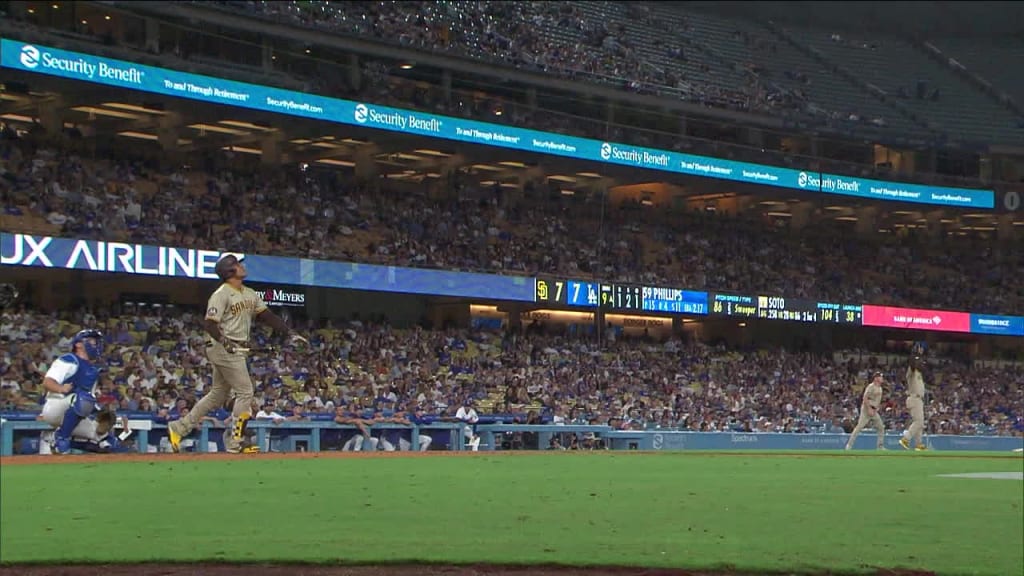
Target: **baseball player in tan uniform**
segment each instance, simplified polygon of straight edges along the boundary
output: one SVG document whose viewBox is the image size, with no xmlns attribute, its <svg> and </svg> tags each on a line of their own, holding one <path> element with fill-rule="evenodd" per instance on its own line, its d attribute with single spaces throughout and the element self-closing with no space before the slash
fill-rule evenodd
<svg viewBox="0 0 1024 576">
<path fill-rule="evenodd" d="M 903 434 L 899 442 L 904 449 L 910 449 L 910 440 L 914 441 L 915 449 L 919 451 L 926 450 L 922 438 L 924 427 L 924 405 L 925 385 L 923 375 L 920 369 L 920 357 L 915 355 L 911 359 L 906 375 L 908 396 L 906 402 L 906 406 L 910 413 L 912 421 L 911 425 Z"/>
<path fill-rule="evenodd" d="M 875 372 L 871 381 L 864 390 L 858 423 L 854 429 L 845 447 L 847 451 L 851 450 L 859 434 L 871 422 L 877 432 L 877 449 L 884 450 L 884 441 L 885 429 L 884 424 L 878 412 L 881 403 L 883 391 L 883 376 L 881 372 Z"/>
<path fill-rule="evenodd" d="M 306 339 L 292 332 L 281 318 L 269 310 L 259 294 L 242 284 L 247 274 L 242 258 L 226 253 L 218 261 L 214 269 L 223 282 L 209 298 L 204 326 L 208 335 L 206 351 L 213 368 L 213 381 L 211 389 L 185 417 L 168 423 L 169 441 L 174 452 L 179 452 L 181 439 L 191 433 L 211 410 L 224 405 L 230 396 L 234 395 L 231 423 L 225 433 L 224 443 L 227 453 L 258 452 L 258 446 L 243 447 L 242 442 L 245 424 L 251 417 L 251 408 L 254 390 L 246 362 L 246 354 L 238 349 L 247 346 L 253 319 L 258 319 L 268 324 L 276 331 L 287 335 L 293 343 L 307 343 Z"/>
</svg>

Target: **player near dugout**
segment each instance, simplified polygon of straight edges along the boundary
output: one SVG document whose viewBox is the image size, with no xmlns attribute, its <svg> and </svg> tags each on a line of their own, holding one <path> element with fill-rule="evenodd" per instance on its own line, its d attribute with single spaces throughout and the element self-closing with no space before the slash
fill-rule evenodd
<svg viewBox="0 0 1024 576">
<path fill-rule="evenodd" d="M 881 372 L 874 372 L 872 380 L 866 387 L 863 394 L 859 419 L 845 447 L 847 451 L 851 450 L 859 434 L 870 422 L 877 431 L 877 449 L 885 450 L 884 444 L 885 430 L 884 424 L 878 412 L 881 403 L 883 391 L 883 376 Z"/>
<path fill-rule="evenodd" d="M 924 407 L 925 385 L 921 367 L 921 356 L 913 355 L 906 373 L 907 395 L 906 406 L 910 413 L 912 422 L 908 429 L 904 432 L 899 441 L 902 447 L 909 450 L 911 439 L 914 443 L 915 449 L 919 451 L 927 450 L 922 439 L 924 428 Z"/>
<path fill-rule="evenodd" d="M 226 253 L 216 262 L 215 271 L 223 282 L 209 299 L 204 324 L 207 335 L 206 352 L 213 369 L 213 382 L 210 390 L 185 417 L 168 423 L 169 441 L 174 452 L 179 452 L 182 438 L 190 434 L 210 411 L 224 405 L 230 395 L 234 396 L 231 419 L 224 436 L 225 450 L 230 453 L 258 452 L 258 446 L 242 447 L 245 424 L 250 419 L 254 389 L 247 365 L 245 352 L 238 349 L 248 346 L 253 318 L 263 321 L 277 332 L 287 335 L 292 343 L 309 343 L 305 338 L 292 332 L 285 322 L 268 308 L 259 294 L 242 283 L 248 274 L 242 258 Z"/>
</svg>

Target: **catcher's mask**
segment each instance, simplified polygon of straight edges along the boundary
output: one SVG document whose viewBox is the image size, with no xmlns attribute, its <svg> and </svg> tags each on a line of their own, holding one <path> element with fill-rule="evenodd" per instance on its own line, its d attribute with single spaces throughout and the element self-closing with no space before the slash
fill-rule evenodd
<svg viewBox="0 0 1024 576">
<path fill-rule="evenodd" d="M 220 257 L 215 266 L 215 273 L 223 282 L 235 277 L 238 273 L 238 265 L 244 261 L 245 257 L 244 255 L 239 256 L 231 253 L 226 253 Z"/>
<path fill-rule="evenodd" d="M 100 358 L 102 354 L 104 345 L 102 332 L 94 329 L 86 329 L 78 332 L 71 341 L 72 353 L 79 342 L 83 344 L 84 350 L 90 361 L 94 361 Z"/>
</svg>

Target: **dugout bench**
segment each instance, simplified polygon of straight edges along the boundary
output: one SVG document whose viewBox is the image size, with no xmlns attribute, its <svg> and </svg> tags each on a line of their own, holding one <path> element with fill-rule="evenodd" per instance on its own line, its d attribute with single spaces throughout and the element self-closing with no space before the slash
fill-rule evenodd
<svg viewBox="0 0 1024 576">
<path fill-rule="evenodd" d="M 331 420 L 288 421 L 277 423 L 271 420 L 254 420 L 247 423 L 247 430 L 256 431 L 256 445 L 263 449 L 272 431 L 287 431 L 283 438 L 287 451 L 291 452 L 296 451 L 298 442 L 306 442 L 308 452 L 321 452 L 321 433 L 325 430 L 358 430 L 357 426 L 349 424 L 339 424 Z M 367 427 L 372 431 L 387 430 L 411 430 L 412 445 L 416 447 L 416 440 L 421 430 L 448 430 L 451 450 L 462 450 L 465 441 L 462 423 L 444 422 L 435 422 L 422 425 L 407 425 L 391 423 L 376 423 Z M 201 428 L 197 429 L 199 436 L 196 447 L 196 452 L 205 452 L 210 438 L 210 429 L 224 429 L 213 426 L 208 422 L 204 422 Z"/>
<path fill-rule="evenodd" d="M 495 434 L 531 432 L 538 434 L 538 450 L 545 450 L 549 444 L 552 437 L 557 434 L 594 434 L 596 438 L 602 439 L 613 430 L 609 425 L 583 425 L 569 424 L 563 425 L 539 424 L 492 423 L 494 424 L 479 424 L 475 426 L 475 431 L 481 438 L 481 448 L 490 451 L 498 450 L 495 441 Z"/>
<path fill-rule="evenodd" d="M 34 419 L 4 419 L 0 425 L 0 456 L 13 456 L 14 437 L 15 431 L 36 431 L 40 433 L 54 429 L 49 424 Z M 136 436 L 135 440 L 139 453 L 147 453 L 147 449 L 150 429 L 167 428 L 163 425 L 156 425 L 150 420 L 138 420 L 128 419 L 128 425 Z M 119 418 L 114 430 L 122 430 Z"/>
<path fill-rule="evenodd" d="M 330 420 L 289 421 L 277 423 L 270 420 L 251 420 L 246 428 L 255 432 L 257 445 L 264 447 L 272 431 L 285 431 L 283 439 L 286 451 L 296 451 L 298 442 L 306 442 L 308 452 L 320 452 L 321 434 L 324 430 L 359 430 L 356 426 L 347 424 L 343 425 Z M 450 450 L 463 450 L 465 442 L 463 424 L 456 422 L 436 422 L 428 424 L 410 426 L 391 423 L 378 423 L 367 427 L 372 431 L 394 429 L 411 431 L 412 445 L 415 446 L 420 430 L 447 430 L 449 434 Z M 52 429 L 48 424 L 34 419 L 35 414 L 25 414 L 13 419 L 5 419 L 0 426 L 0 456 L 11 456 L 14 452 L 14 432 L 44 432 Z M 161 438 L 165 433 L 166 425 L 147 420 L 130 420 L 129 426 L 137 436 L 135 440 L 138 453 L 148 453 L 150 442 L 150 431 L 155 431 Z M 206 452 L 211 437 L 210 430 L 224 430 L 223 426 L 216 426 L 206 420 L 194 433 L 197 438 L 195 445 L 195 452 Z"/>
</svg>

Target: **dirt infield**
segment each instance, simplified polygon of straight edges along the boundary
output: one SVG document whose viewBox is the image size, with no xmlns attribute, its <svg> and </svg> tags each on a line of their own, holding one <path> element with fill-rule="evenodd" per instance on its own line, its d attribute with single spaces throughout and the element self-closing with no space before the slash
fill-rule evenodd
<svg viewBox="0 0 1024 576">
<path fill-rule="evenodd" d="M 755 573 L 727 571 L 695 571 L 616 567 L 583 568 L 562 566 L 430 565 L 350 566 L 190 564 L 127 564 L 55 567 L 33 566 L 0 567 L 0 576 L 755 576 Z M 879 576 L 934 576 L 933 572 L 915 571 L 901 571 L 881 569 L 873 573 Z M 829 576 L 833 573 L 818 573 L 812 576 Z"/>
</svg>

